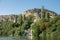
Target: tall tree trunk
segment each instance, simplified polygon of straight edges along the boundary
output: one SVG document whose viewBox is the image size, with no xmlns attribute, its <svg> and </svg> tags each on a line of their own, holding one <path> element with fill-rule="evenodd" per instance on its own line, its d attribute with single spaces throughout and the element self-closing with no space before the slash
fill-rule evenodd
<svg viewBox="0 0 60 40">
<path fill-rule="evenodd" d="M 51 35 L 50 28 L 46 28 L 46 40 L 51 40 Z"/>
<path fill-rule="evenodd" d="M 45 29 L 42 33 L 42 40 L 46 40 L 46 32 Z"/>
</svg>

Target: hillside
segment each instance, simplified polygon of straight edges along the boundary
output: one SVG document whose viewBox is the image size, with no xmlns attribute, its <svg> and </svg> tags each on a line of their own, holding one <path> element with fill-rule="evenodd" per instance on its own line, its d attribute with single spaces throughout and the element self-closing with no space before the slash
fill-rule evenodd
<svg viewBox="0 0 60 40">
<path fill-rule="evenodd" d="M 60 18 L 57 13 L 54 12 L 44 8 L 43 6 L 41 9 L 37 9 L 37 8 L 27 10 L 24 12 L 22 13 L 24 14 L 16 15 L 1 15 L 0 18 L 0 36 L 20 36 L 21 38 L 25 38 L 29 40 L 55 40 L 56 38 L 56 40 L 60 38 L 59 35 L 60 37 Z M 58 37 L 58 38 L 57 39 L 57 37 Z"/>
<path fill-rule="evenodd" d="M 41 9 L 35 8 L 33 9 L 29 9 L 23 12 L 22 15 L 23 16 L 27 17 L 27 16 L 31 15 L 35 17 L 37 19 L 39 19 L 41 16 Z M 14 23 L 15 19 L 15 16 L 17 16 L 18 19 L 19 15 L 14 15 L 15 14 L 11 15 L 0 15 L 0 21 L 7 21 L 5 20 L 13 21 Z M 58 14 L 54 12 L 47 9 L 43 9 L 46 11 L 44 12 L 48 12 L 51 18 L 52 17 L 57 15 Z"/>
<path fill-rule="evenodd" d="M 37 15 L 41 14 L 41 9 L 35 8 L 34 9 L 30 9 L 24 12 L 25 15 L 29 15 L 29 12 L 31 14 L 35 14 L 36 12 Z M 56 15 L 58 14 L 53 11 L 47 10 L 49 9 L 45 9 L 44 8 L 45 12 L 49 12 L 51 16 L 52 15 Z"/>
</svg>

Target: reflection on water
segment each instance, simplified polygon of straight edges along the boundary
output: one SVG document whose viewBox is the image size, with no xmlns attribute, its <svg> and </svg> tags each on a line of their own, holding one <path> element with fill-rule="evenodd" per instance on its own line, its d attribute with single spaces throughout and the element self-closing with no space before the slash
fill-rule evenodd
<svg viewBox="0 0 60 40">
<path fill-rule="evenodd" d="M 0 40 L 15 40 L 13 38 L 5 37 L 0 37 Z"/>
<path fill-rule="evenodd" d="M 20 40 L 20 38 L 16 37 L 0 37 L 0 40 Z"/>
<path fill-rule="evenodd" d="M 0 40 L 27 40 L 29 39 L 22 37 L 24 38 L 20 37 L 0 37 Z"/>
</svg>

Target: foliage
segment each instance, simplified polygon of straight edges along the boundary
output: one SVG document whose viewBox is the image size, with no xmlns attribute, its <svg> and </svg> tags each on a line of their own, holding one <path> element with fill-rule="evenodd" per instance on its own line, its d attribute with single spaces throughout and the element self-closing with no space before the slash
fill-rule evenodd
<svg viewBox="0 0 60 40">
<path fill-rule="evenodd" d="M 34 22 L 34 16 L 31 15 L 27 17 L 26 18 L 24 14 L 24 16 L 20 15 L 19 17 L 15 16 L 15 21 L 17 22 L 12 22 L 8 20 L 6 21 L 1 22 L 0 25 L 0 36 L 27 36 L 28 33 L 25 32 L 25 30 L 29 30 L 29 29 L 34 31 L 32 33 L 33 35 L 32 34 L 33 38 L 32 40 L 60 40 L 60 36 L 59 38 L 60 34 L 60 21 L 59 17 L 55 16 L 54 18 L 40 19 L 34 23 L 33 20 Z"/>
</svg>

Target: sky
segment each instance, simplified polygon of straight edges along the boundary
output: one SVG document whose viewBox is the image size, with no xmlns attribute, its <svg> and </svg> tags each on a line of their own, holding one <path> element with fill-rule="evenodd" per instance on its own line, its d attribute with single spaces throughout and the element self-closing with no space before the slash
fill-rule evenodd
<svg viewBox="0 0 60 40">
<path fill-rule="evenodd" d="M 4 15 L 15 14 L 20 14 L 29 9 L 37 8 L 41 8 L 41 6 L 44 6 L 46 10 L 47 9 L 48 9 L 57 13 L 60 14 L 60 0 L 0 0 L 0 15 Z"/>
</svg>

